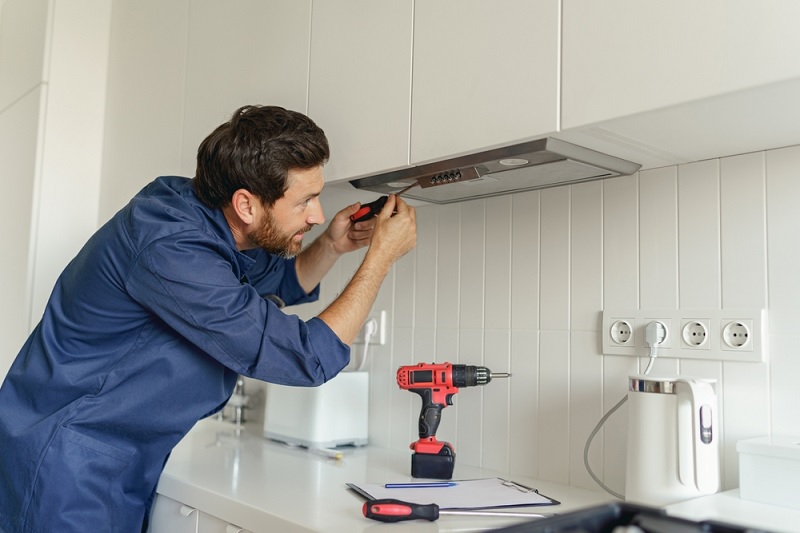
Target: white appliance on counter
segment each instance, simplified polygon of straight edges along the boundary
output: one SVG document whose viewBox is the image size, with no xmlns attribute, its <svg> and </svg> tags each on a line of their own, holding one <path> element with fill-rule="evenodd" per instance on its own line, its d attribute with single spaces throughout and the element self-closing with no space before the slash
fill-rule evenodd
<svg viewBox="0 0 800 533">
<path fill-rule="evenodd" d="M 342 446 L 365 446 L 368 441 L 369 376 L 366 371 L 342 372 L 329 381 L 318 387 L 292 387 L 268 383 L 263 434 L 267 438 L 295 445 L 299 445 L 311 448 L 328 448 Z"/>
<path fill-rule="evenodd" d="M 717 398 L 712 386 L 713 380 L 696 379 L 679 376 L 662 378 L 645 375 L 629 376 L 628 409 L 628 439 L 625 500 L 659 506 L 717 492 L 719 488 L 719 446 L 720 430 L 717 418 Z"/>
</svg>

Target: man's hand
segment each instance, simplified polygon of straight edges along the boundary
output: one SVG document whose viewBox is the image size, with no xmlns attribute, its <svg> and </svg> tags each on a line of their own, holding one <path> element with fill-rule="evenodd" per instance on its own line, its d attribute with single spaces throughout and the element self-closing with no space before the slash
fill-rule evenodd
<svg viewBox="0 0 800 533">
<path fill-rule="evenodd" d="M 395 195 L 390 195 L 384 207 L 374 220 L 376 221 L 371 244 L 368 254 L 379 254 L 392 264 L 416 246 L 416 210 Z"/>
<path fill-rule="evenodd" d="M 360 204 L 356 203 L 344 208 L 335 215 L 325 232 L 326 236 L 330 241 L 335 251 L 340 254 L 346 253 L 366 246 L 370 243 L 376 223 L 376 219 L 374 218 L 360 222 L 352 223 L 349 218 L 353 214 L 360 208 Z"/>
</svg>

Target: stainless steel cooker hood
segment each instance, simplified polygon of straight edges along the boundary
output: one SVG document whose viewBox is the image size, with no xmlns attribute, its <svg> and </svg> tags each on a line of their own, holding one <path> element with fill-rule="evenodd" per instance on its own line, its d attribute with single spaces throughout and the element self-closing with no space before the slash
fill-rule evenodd
<svg viewBox="0 0 800 533">
<path fill-rule="evenodd" d="M 403 197 L 439 204 L 444 204 L 566 184 L 632 174 L 639 169 L 641 165 L 552 138 L 545 138 L 434 162 L 394 171 L 357 178 L 349 181 L 354 187 L 384 194 L 396 192 L 416 182 L 420 185 L 404 193 Z"/>
</svg>

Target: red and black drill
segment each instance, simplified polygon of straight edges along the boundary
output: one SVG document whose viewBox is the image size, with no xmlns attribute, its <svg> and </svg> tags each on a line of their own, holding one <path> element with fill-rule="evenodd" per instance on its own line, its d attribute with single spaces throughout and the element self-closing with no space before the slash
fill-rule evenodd
<svg viewBox="0 0 800 533">
<path fill-rule="evenodd" d="M 422 398 L 422 405 L 419 418 L 419 440 L 409 446 L 413 450 L 411 476 L 417 478 L 452 479 L 456 452 L 450 443 L 437 440 L 435 435 L 441 420 L 442 409 L 449 405 L 453 405 L 452 399 L 460 387 L 468 387 L 487 384 L 494 378 L 509 378 L 511 373 L 492 373 L 487 367 L 445 363 L 440 364 L 430 363 L 420 363 L 412 366 L 401 366 L 397 373 L 397 382 L 400 388 L 416 393 Z"/>
</svg>

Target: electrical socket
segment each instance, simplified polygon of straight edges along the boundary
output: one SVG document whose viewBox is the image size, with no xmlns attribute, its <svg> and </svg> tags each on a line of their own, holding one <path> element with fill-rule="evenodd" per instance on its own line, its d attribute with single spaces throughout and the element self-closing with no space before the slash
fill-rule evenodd
<svg viewBox="0 0 800 533">
<path fill-rule="evenodd" d="M 709 337 L 710 323 L 708 319 L 689 319 L 682 320 L 681 331 L 682 348 L 693 350 L 695 349 L 710 350 L 711 342 Z"/>
<path fill-rule="evenodd" d="M 746 362 L 762 362 L 766 360 L 768 348 L 767 335 L 767 314 L 765 309 L 743 308 L 739 309 L 649 309 L 645 310 L 631 309 L 605 309 L 602 314 L 602 354 L 647 357 L 651 348 L 646 343 L 645 333 L 648 323 L 659 321 L 665 324 L 667 332 L 666 338 L 658 347 L 658 356 L 691 359 L 723 360 Z M 631 335 L 626 339 L 625 323 L 631 326 Z"/>
<path fill-rule="evenodd" d="M 371 312 L 362 326 L 352 344 L 364 344 L 365 342 L 366 325 L 372 320 L 376 321 L 377 329 L 370 339 L 370 344 L 386 345 L 387 339 L 387 328 L 386 324 L 387 320 L 387 313 L 384 309 L 379 311 Z"/>
<path fill-rule="evenodd" d="M 609 332 L 612 344 L 613 343 L 620 346 L 634 346 L 635 342 L 633 338 L 633 319 L 615 319 L 612 323 Z"/>
<path fill-rule="evenodd" d="M 721 349 L 725 350 L 744 351 L 753 351 L 753 342 L 751 333 L 753 329 L 752 320 L 723 320 L 720 325 L 722 333 L 721 340 Z"/>
</svg>

